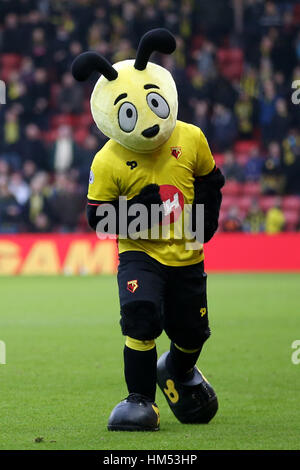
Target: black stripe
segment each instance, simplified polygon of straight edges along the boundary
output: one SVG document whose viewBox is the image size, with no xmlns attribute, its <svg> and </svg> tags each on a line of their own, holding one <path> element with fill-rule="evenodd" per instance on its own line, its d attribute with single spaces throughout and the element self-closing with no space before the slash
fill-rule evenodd
<svg viewBox="0 0 300 470">
<path fill-rule="evenodd" d="M 150 89 L 152 88 L 159 89 L 159 86 L 158 86 L 154 84 L 146 84 L 145 86 L 144 84 L 144 89 Z"/>
<path fill-rule="evenodd" d="M 127 93 L 123 93 L 121 94 L 115 99 L 114 104 L 115 105 L 122 99 L 127 97 Z"/>
</svg>

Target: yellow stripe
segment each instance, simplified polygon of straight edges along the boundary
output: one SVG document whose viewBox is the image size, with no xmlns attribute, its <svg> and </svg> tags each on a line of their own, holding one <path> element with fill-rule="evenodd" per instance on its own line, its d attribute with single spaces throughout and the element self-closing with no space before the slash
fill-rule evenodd
<svg viewBox="0 0 300 470">
<path fill-rule="evenodd" d="M 200 348 L 189 350 L 190 349 L 185 349 L 180 347 L 176 344 L 174 343 L 176 347 L 176 348 L 185 353 L 194 353 L 198 351 L 199 351 Z"/>
<path fill-rule="evenodd" d="M 147 340 L 143 341 L 135 339 L 132 338 L 127 336 L 126 339 L 125 345 L 130 348 L 135 350 L 142 351 L 147 351 L 153 349 L 155 346 L 155 341 L 153 340 Z"/>
<path fill-rule="evenodd" d="M 158 407 L 156 405 L 152 404 L 152 407 L 155 412 L 157 416 L 157 425 L 160 424 L 160 415 Z"/>
</svg>

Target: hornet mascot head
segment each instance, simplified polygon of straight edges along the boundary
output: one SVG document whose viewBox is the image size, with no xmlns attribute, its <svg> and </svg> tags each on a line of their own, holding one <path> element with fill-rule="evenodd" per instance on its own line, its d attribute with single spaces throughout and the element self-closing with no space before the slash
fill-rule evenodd
<svg viewBox="0 0 300 470">
<path fill-rule="evenodd" d="M 164 29 L 154 29 L 145 34 L 140 42 L 135 60 L 125 60 L 112 65 L 101 55 L 95 52 L 84 52 L 73 61 L 72 70 L 74 78 L 79 81 L 84 81 L 95 71 L 102 74 L 98 80 L 91 95 L 91 109 L 94 120 L 97 126 L 105 135 L 131 151 L 145 153 L 154 151 L 166 142 L 175 128 L 178 108 L 178 102 L 176 86 L 171 74 L 164 68 L 149 61 L 151 54 L 156 51 L 170 55 L 176 48 L 176 43 L 172 34 Z"/>
</svg>

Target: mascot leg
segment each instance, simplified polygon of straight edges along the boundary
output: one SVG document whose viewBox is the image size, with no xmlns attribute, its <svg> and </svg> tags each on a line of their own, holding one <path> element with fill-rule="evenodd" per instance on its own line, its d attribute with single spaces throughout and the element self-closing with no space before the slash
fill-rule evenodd
<svg viewBox="0 0 300 470">
<path fill-rule="evenodd" d="M 178 420 L 183 423 L 208 423 L 214 416 L 218 409 L 218 401 L 215 393 L 213 389 L 199 369 L 195 365 L 188 371 L 184 374 L 178 376 L 176 366 L 174 367 L 172 359 L 172 349 L 179 347 L 172 343 L 170 352 L 164 353 L 160 358 L 157 365 L 157 381 L 160 388 L 165 396 L 172 411 Z M 195 356 L 195 350 L 186 351 L 181 354 Z"/>
<path fill-rule="evenodd" d="M 206 275 L 203 270 L 203 262 L 198 265 L 181 268 L 179 272 L 174 270 L 169 278 L 170 282 L 165 304 L 164 328 L 171 341 L 170 351 L 162 355 L 158 362 L 157 369 L 157 382 L 176 418 L 183 423 L 207 423 L 214 417 L 218 408 L 218 400 L 212 387 L 197 367 L 196 364 L 204 344 L 210 335 L 208 319 L 206 292 Z"/>
<path fill-rule="evenodd" d="M 154 340 L 146 341 L 140 341 L 127 336 L 124 351 L 124 366 L 125 378 L 129 393 L 128 397 L 120 402 L 113 410 L 110 416 L 108 424 L 108 430 L 115 431 L 155 431 L 159 430 L 160 417 L 158 408 L 155 402 L 156 380 L 156 366 L 157 356 L 155 342 Z"/>
<path fill-rule="evenodd" d="M 134 253 L 134 257 L 121 255 L 118 276 L 121 311 L 121 323 L 122 332 L 126 337 L 124 352 L 124 373 L 129 395 L 114 408 L 109 418 L 108 429 L 119 431 L 155 431 L 159 429 L 159 411 L 155 402 L 157 367 L 157 356 L 155 340 L 162 332 L 162 320 L 160 311 L 163 282 L 157 268 L 153 268 L 153 263 L 146 255 Z"/>
</svg>

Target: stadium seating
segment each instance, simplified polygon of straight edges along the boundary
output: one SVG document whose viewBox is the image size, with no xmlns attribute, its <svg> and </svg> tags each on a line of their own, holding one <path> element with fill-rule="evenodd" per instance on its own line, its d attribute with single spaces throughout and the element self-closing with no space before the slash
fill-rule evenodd
<svg viewBox="0 0 300 470">
<path fill-rule="evenodd" d="M 233 184 L 229 182 L 229 191 L 223 191 L 223 198 L 220 217 L 220 227 L 231 207 L 235 207 L 237 208 L 242 219 L 246 216 L 254 199 L 257 201 L 261 209 L 265 213 L 270 209 L 275 206 L 278 200 L 278 196 L 266 196 L 260 194 L 260 187 L 258 183 L 246 183 L 245 186 Z M 285 231 L 293 231 L 298 229 L 300 222 L 300 196 L 283 196 L 280 200 L 285 219 Z M 242 188 L 242 192 L 238 191 Z M 228 185 L 228 182 L 224 188 Z"/>
<path fill-rule="evenodd" d="M 226 212 L 231 208 L 229 207 L 236 206 L 237 204 L 238 198 L 237 198 L 233 196 L 227 195 L 223 195 L 222 206 L 222 211 Z"/>
<path fill-rule="evenodd" d="M 232 81 L 239 80 L 241 77 L 243 69 L 243 51 L 238 48 L 223 48 L 218 50 L 217 54 L 217 58 L 220 71 L 223 76 Z"/>
<path fill-rule="evenodd" d="M 237 181 L 236 181 L 231 180 L 227 181 L 222 191 L 224 195 L 234 196 L 238 196 L 242 193 L 243 189 L 243 185 L 242 184 L 237 182 Z"/>
<path fill-rule="evenodd" d="M 220 153 L 215 153 L 214 155 L 214 159 L 217 167 L 219 167 L 219 168 L 223 166 L 224 160 L 224 154 Z"/>
<path fill-rule="evenodd" d="M 255 140 L 240 140 L 235 143 L 234 148 L 235 153 L 249 155 L 252 149 L 253 150 L 255 148 L 259 148 L 260 146 L 259 142 L 258 142 Z"/>
<path fill-rule="evenodd" d="M 1 79 L 5 81 L 8 81 L 12 73 L 20 68 L 22 58 L 19 54 L 1 54 L 0 59 Z"/>
<path fill-rule="evenodd" d="M 254 199 L 250 196 L 247 195 L 240 198 L 236 201 L 239 208 L 242 213 L 245 214 L 247 213 L 250 207 L 253 200 Z"/>
<path fill-rule="evenodd" d="M 57 134 L 57 130 L 59 127 L 64 125 L 71 126 L 73 130 L 75 140 L 78 144 L 82 144 L 85 139 L 89 133 L 89 129 L 93 122 L 92 116 L 90 112 L 86 112 L 78 115 L 70 114 L 59 114 L 52 117 L 51 122 L 51 130 L 45 133 L 45 138 L 48 143 L 56 139 Z"/>
<path fill-rule="evenodd" d="M 300 218 L 300 214 L 299 211 L 291 210 L 286 210 L 285 212 L 284 210 L 285 223 L 285 227 L 287 231 L 294 231 L 296 230 L 299 223 Z"/>
<path fill-rule="evenodd" d="M 299 3 L 294 5 L 293 14 L 293 20 L 295 25 L 299 25 L 300 23 L 300 5 Z"/>
<path fill-rule="evenodd" d="M 300 213 L 300 197 L 298 196 L 285 196 L 283 199 L 282 206 L 283 210 L 292 210 L 299 211 Z"/>
<path fill-rule="evenodd" d="M 263 59 L 264 43 L 270 48 L 270 80 L 275 88 L 276 99 L 281 96 L 280 90 L 290 89 L 290 76 L 298 76 L 299 58 L 297 29 L 300 23 L 300 3 L 281 0 L 274 5 L 278 15 L 285 19 L 278 28 L 279 37 L 284 39 L 278 51 L 273 31 L 264 25 L 265 18 L 255 26 L 258 32 L 257 41 L 248 42 L 246 23 L 241 25 L 241 31 L 237 37 L 234 28 L 218 31 L 218 20 L 208 27 L 199 27 L 198 21 L 206 23 L 204 8 L 194 1 L 190 12 L 184 12 L 190 26 L 180 40 L 178 32 L 178 51 L 165 63 L 174 73 L 175 79 L 179 86 L 182 117 L 204 128 L 217 166 L 225 173 L 230 166 L 226 153 L 231 152 L 235 162 L 240 166 L 235 174 L 238 181 L 227 179 L 223 192 L 223 204 L 221 210 L 221 219 L 233 207 L 237 208 L 242 219 L 247 214 L 254 199 L 258 202 L 264 212 L 275 205 L 276 197 L 262 194 L 261 180 L 263 164 L 272 138 L 262 124 L 260 98 L 264 96 L 265 68 L 259 66 Z M 20 38 L 24 38 L 24 46 L 20 52 L 18 40 L 14 49 L 5 30 L 12 27 L 5 19 L 6 13 L 1 20 L 0 42 L 3 50 L 0 56 L 0 78 L 7 83 L 7 106 L 0 108 L 0 119 L 1 123 L 15 114 L 21 130 L 16 148 L 22 153 L 23 141 L 30 147 L 31 143 L 23 130 L 26 124 L 35 123 L 42 129 L 39 139 L 47 152 L 58 137 L 60 126 L 66 125 L 71 127 L 73 137 L 80 150 L 91 152 L 87 135 L 97 135 L 90 108 L 90 94 L 94 78 L 82 85 L 81 105 L 75 108 L 76 114 L 61 112 L 69 108 L 64 103 L 64 73 L 70 73 L 70 66 L 77 51 L 85 49 L 88 45 L 108 55 L 110 60 L 115 60 L 116 46 L 124 38 L 133 50 L 140 33 L 122 18 L 123 2 L 108 0 L 105 5 L 120 3 L 115 13 L 122 27 L 112 35 L 111 28 L 91 46 L 88 23 L 82 28 L 83 19 L 75 7 L 69 11 L 72 27 L 66 26 L 66 40 L 61 41 L 60 34 L 61 23 L 55 20 L 60 14 L 60 2 L 48 2 L 54 14 L 44 15 L 42 8 L 32 16 L 16 12 Z M 281 196 L 282 211 L 287 215 L 288 227 L 296 227 L 299 231 L 300 196 Z M 232 136 L 224 144 L 219 136 L 231 134 L 223 129 L 224 122 L 215 118 L 214 107 L 219 102 L 224 104 L 233 117 Z M 289 41 L 295 52 L 282 61 L 284 83 L 278 87 L 274 72 L 277 66 L 276 54 L 288 51 Z M 168 24 L 167 11 L 176 18 L 178 12 L 178 26 L 181 18 L 181 9 L 175 14 L 172 2 L 166 2 L 167 6 L 155 8 L 157 22 L 164 18 Z M 242 92 L 246 92 L 251 101 L 250 125 L 244 129 L 240 121 L 248 107 L 237 106 L 244 101 Z M 91 13 L 91 27 L 98 27 L 97 2 L 88 2 Z M 193 103 L 207 101 L 204 127 Z M 0 161 L 7 158 L 6 152 L 11 151 L 9 142 L 5 142 L 1 134 L 0 147 Z M 254 150 L 258 148 L 261 165 L 246 166 Z M 23 155 L 17 155 L 12 164 L 9 177 L 13 179 L 13 168 L 23 162 Z M 279 129 L 286 138 L 291 129 L 287 130 L 285 120 L 278 120 Z M 144 0 L 136 4 L 137 11 L 142 12 L 145 5 L 153 5 L 152 0 Z M 37 69 L 46 69 L 47 83 L 38 80 Z M 287 195 L 296 190 L 288 187 L 288 179 L 283 176 L 283 190 Z M 110 24 L 111 9 L 104 7 L 106 23 Z M 207 74 L 200 72 L 208 61 L 212 67 Z M 258 182 L 248 181 L 252 167 Z M 262 11 L 264 2 L 256 0 L 247 7 L 250 11 L 255 3 L 260 3 Z M 255 18 L 243 16 L 249 27 Z M 288 99 L 284 98 L 290 115 L 295 107 L 289 107 Z M 28 178 L 22 168 L 22 177 L 26 186 Z M 101 135 L 98 140 L 99 149 L 104 141 Z M 32 5 L 41 3 L 35 1 L 24 2 Z M 22 83 L 24 88 L 17 88 L 16 83 Z M 78 179 L 77 183 L 79 192 L 82 184 Z M 40 15 L 40 22 L 31 21 Z M 289 40 L 295 31 L 295 40 Z M 236 2 L 233 2 L 232 11 L 236 8 Z M 193 16 L 194 8 L 199 17 Z M 292 122 L 299 119 L 295 115 Z M 201 66 L 200 56 L 204 60 Z M 164 55 L 160 60 L 164 63 Z M 29 65 L 25 64 L 29 57 Z"/>
<path fill-rule="evenodd" d="M 252 198 L 259 197 L 259 196 L 261 193 L 261 187 L 259 183 L 255 182 L 247 182 L 243 184 L 242 189 L 243 195 L 245 195 Z"/>
</svg>

